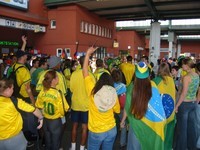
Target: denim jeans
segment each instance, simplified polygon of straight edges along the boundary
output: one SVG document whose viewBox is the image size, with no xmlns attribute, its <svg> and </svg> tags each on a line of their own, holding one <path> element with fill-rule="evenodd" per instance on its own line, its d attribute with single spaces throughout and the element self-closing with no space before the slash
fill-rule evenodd
<svg viewBox="0 0 200 150">
<path fill-rule="evenodd" d="M 135 135 L 133 128 L 130 126 L 129 125 L 128 139 L 127 146 L 127 150 L 141 150 L 141 146 L 138 140 Z"/>
<path fill-rule="evenodd" d="M 44 122 L 43 127 L 45 135 L 45 140 L 46 150 L 58 150 L 60 146 L 62 129 L 62 123 L 61 118 L 55 119 L 48 119 L 44 118 Z"/>
<path fill-rule="evenodd" d="M 197 114 L 196 115 L 197 103 L 195 102 L 184 102 L 179 106 L 177 116 L 177 122 L 176 133 L 177 135 L 175 145 L 175 150 L 191 150 L 196 148 L 197 138 L 198 138 L 197 135 Z"/>
<path fill-rule="evenodd" d="M 102 145 L 102 150 L 112 150 L 113 148 L 113 146 L 117 133 L 116 125 L 115 127 L 108 131 L 101 133 L 96 133 L 89 131 L 88 140 L 88 150 L 99 150 Z"/>
<path fill-rule="evenodd" d="M 125 124 L 124 128 L 121 128 L 120 137 L 120 146 L 125 146 L 127 143 L 126 139 L 127 141 L 127 130 L 126 121 Z M 120 120 L 121 122 L 121 118 L 122 120 L 124 110 L 122 108 L 119 115 Z"/>
<path fill-rule="evenodd" d="M 197 133 L 196 131 L 197 135 L 197 139 L 198 137 L 197 144 L 197 148 L 200 149 L 200 105 L 199 103 L 196 110 L 197 120 L 197 124 L 196 122 L 197 128 Z"/>
<path fill-rule="evenodd" d="M 25 138 L 26 136 L 27 141 L 33 141 L 37 139 L 38 133 L 37 128 L 38 120 L 32 113 L 24 112 L 25 111 L 20 111 L 23 121 L 23 128 L 22 128 Z"/>
</svg>

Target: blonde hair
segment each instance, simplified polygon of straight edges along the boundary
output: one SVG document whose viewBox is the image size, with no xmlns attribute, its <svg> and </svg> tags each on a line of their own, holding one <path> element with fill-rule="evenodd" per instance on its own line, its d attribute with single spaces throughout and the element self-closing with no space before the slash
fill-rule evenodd
<svg viewBox="0 0 200 150">
<path fill-rule="evenodd" d="M 157 75 L 161 77 L 162 78 L 165 83 L 166 81 L 165 76 L 167 76 L 171 77 L 169 66 L 167 63 L 161 63 L 158 69 L 158 71 Z"/>
<path fill-rule="evenodd" d="M 192 59 L 188 57 L 184 58 L 182 61 L 182 65 L 185 64 L 183 65 L 187 65 L 191 68 L 195 68 L 195 65 Z"/>
</svg>

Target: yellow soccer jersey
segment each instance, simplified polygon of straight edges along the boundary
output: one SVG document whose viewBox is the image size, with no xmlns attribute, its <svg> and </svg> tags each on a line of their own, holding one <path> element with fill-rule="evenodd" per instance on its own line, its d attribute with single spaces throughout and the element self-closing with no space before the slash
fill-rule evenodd
<svg viewBox="0 0 200 150">
<path fill-rule="evenodd" d="M 56 89 L 61 90 L 64 95 L 68 94 L 67 93 L 67 86 L 65 76 L 61 73 L 56 71 L 57 75 L 59 79 L 59 81 L 56 87 Z M 45 71 L 41 73 L 43 74 L 41 74 L 38 82 L 36 86 L 36 90 L 39 91 L 41 91 L 43 88 L 43 84 L 42 83 L 44 79 L 44 77 L 46 73 L 46 72 L 50 71 L 48 70 Z"/>
<path fill-rule="evenodd" d="M 82 71 L 82 69 L 80 69 L 75 71 L 74 71 L 71 76 L 70 83 L 70 89 L 72 93 L 72 99 L 71 97 L 72 101 L 71 108 L 76 111 L 88 111 L 89 99 L 88 95 L 87 95 L 85 86 L 84 79 Z M 94 82 L 95 82 L 95 80 L 94 76 L 90 73 L 89 73 Z"/>
<path fill-rule="evenodd" d="M 97 81 L 98 79 L 99 81 L 100 76 L 104 73 L 106 72 L 106 73 L 110 74 L 109 71 L 103 68 L 98 68 L 94 73 L 94 75 Z"/>
<path fill-rule="evenodd" d="M 70 88 L 70 82 L 71 72 L 69 68 L 66 68 L 64 71 L 64 75 L 66 79 L 67 88 Z"/>
<path fill-rule="evenodd" d="M 85 79 L 85 83 L 87 92 L 89 96 L 89 117 L 88 126 L 89 130 L 95 133 L 100 133 L 105 132 L 113 128 L 116 124 L 114 116 L 114 113 L 120 113 L 120 105 L 118 99 L 117 99 L 116 103 L 113 108 L 109 110 L 106 112 L 100 112 L 96 106 L 95 107 L 94 98 L 92 94 L 91 96 L 91 92 L 94 87 L 95 83 L 90 76 L 87 76 Z"/>
<path fill-rule="evenodd" d="M 14 67 L 15 71 L 18 67 L 23 66 L 25 66 L 17 70 L 16 75 L 17 83 L 20 87 L 21 85 L 20 93 L 23 97 L 28 98 L 29 96 L 26 90 L 26 88 L 25 84 L 29 82 L 31 82 L 31 77 L 30 72 L 26 66 L 22 64 L 18 63 L 16 63 L 15 67 L 14 65 L 15 69 Z"/>
<path fill-rule="evenodd" d="M 69 108 L 69 106 L 65 98 L 64 94 L 63 93 L 61 97 L 61 93 L 63 92 L 59 92 L 57 89 L 51 88 L 47 91 L 41 90 L 38 96 L 36 101 L 35 106 L 43 110 L 43 114 L 45 118 L 50 119 L 55 119 L 60 118 L 64 116 L 64 110 L 65 112 L 67 112 Z M 63 101 L 64 103 L 64 109 L 63 111 Z"/>
<path fill-rule="evenodd" d="M 15 106 L 11 100 L 11 99 L 6 97 L 0 96 L 0 111 L 1 109 L 0 116 L 0 140 L 3 140 L 14 137 L 16 135 L 20 132 L 22 128 L 23 122 L 21 115 L 17 110 L 15 107 Z M 36 108 L 32 106 L 21 99 L 18 99 L 18 103 L 17 104 L 19 109 L 20 109 L 26 112 L 33 112 L 35 109 Z"/>
<path fill-rule="evenodd" d="M 124 75 L 126 80 L 126 86 L 127 86 L 131 83 L 133 76 L 135 72 L 135 65 L 128 63 L 122 63 L 120 66 L 120 68 Z"/>
</svg>

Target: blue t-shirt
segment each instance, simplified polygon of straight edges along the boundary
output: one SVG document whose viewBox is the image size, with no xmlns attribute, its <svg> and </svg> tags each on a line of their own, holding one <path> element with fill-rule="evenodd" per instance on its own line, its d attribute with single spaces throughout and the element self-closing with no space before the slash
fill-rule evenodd
<svg viewBox="0 0 200 150">
<path fill-rule="evenodd" d="M 126 93 L 126 85 L 124 83 L 118 82 L 119 83 L 114 83 L 114 86 L 116 90 L 117 94 L 118 95 L 122 95 L 120 94 Z"/>
</svg>

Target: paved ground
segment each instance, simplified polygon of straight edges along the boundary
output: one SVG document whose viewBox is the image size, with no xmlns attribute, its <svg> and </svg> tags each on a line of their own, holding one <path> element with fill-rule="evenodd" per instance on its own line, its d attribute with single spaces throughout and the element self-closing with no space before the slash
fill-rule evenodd
<svg viewBox="0 0 200 150">
<path fill-rule="evenodd" d="M 72 123 L 71 123 L 69 115 L 67 115 L 66 118 L 67 118 L 67 122 L 66 127 L 64 131 L 64 136 L 63 134 L 62 142 L 63 150 L 69 150 L 69 149 L 71 145 L 71 137 Z M 40 139 L 39 142 L 39 147 L 36 143 L 33 147 L 27 148 L 27 150 L 45 150 L 43 146 L 42 147 L 42 143 Z M 116 140 L 114 144 L 113 150 L 125 150 L 125 147 L 124 149 L 120 149 L 119 140 L 119 136 L 118 134 Z M 77 144 L 77 150 L 79 150 L 80 144 L 81 133 L 81 129 L 80 125 L 78 129 Z"/>
</svg>

